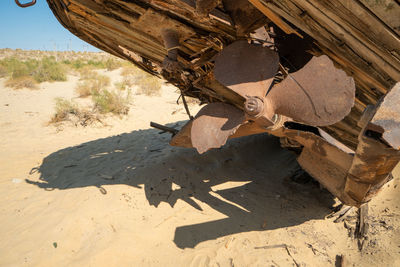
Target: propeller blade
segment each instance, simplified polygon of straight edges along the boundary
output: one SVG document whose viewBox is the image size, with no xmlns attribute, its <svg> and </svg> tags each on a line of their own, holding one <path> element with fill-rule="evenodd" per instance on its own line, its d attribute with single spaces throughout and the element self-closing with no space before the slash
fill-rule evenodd
<svg viewBox="0 0 400 267">
<path fill-rule="evenodd" d="M 218 148 L 224 145 L 229 137 L 234 134 L 241 124 L 245 122 L 245 116 L 243 111 L 231 105 L 220 102 L 209 104 L 202 108 L 196 116 L 196 118 L 192 121 L 191 132 L 191 142 L 193 147 L 201 154 L 212 148 Z"/>
<path fill-rule="evenodd" d="M 273 81 L 275 75 L 279 68 L 279 57 L 277 53 L 266 47 L 260 45 L 250 44 L 244 40 L 237 41 L 224 48 L 218 55 L 215 61 L 214 74 L 216 80 L 233 91 L 244 97 L 249 96 L 256 96 L 262 98 L 264 98 Z"/>
<path fill-rule="evenodd" d="M 343 119 L 351 110 L 354 104 L 355 94 L 355 84 L 353 78 L 348 76 L 344 71 L 336 68 L 331 60 L 327 56 L 323 55 L 318 57 L 314 57 L 300 70 L 291 74 L 284 80 L 280 83 L 272 87 L 265 99 L 267 110 L 292 118 L 293 120 L 314 126 L 325 126 L 333 124 Z M 267 114 L 268 118 L 274 114 Z"/>
</svg>

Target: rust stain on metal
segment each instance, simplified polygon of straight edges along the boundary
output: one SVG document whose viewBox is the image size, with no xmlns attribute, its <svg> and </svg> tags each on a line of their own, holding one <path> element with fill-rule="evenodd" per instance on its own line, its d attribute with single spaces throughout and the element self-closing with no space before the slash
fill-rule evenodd
<svg viewBox="0 0 400 267">
<path fill-rule="evenodd" d="M 389 92 L 380 104 L 378 109 L 373 119 L 370 123 L 367 128 L 372 129 L 377 127 L 381 128 L 377 130 L 382 135 L 382 139 L 393 148 L 399 150 L 400 148 L 400 107 L 399 103 L 400 97 L 400 82 L 398 82 Z"/>
<path fill-rule="evenodd" d="M 217 81 L 244 97 L 249 96 L 257 96 L 264 99 L 266 93 L 273 81 L 273 79 L 279 68 L 279 58 L 277 53 L 268 48 L 259 45 L 249 44 L 246 40 L 237 41 L 223 49 L 215 60 L 214 74 Z"/>
<path fill-rule="evenodd" d="M 369 201 L 374 194 L 372 192 L 378 192 L 378 190 L 389 178 L 391 172 L 400 160 L 400 152 L 388 146 L 380 141 L 365 135 L 361 135 L 359 144 L 346 180 L 346 184 L 344 189 L 344 193 L 351 197 L 351 202 L 348 204 L 359 205 Z"/>
<path fill-rule="evenodd" d="M 182 127 L 182 128 L 177 134 L 173 136 L 169 143 L 171 146 L 175 146 L 188 148 L 192 148 L 193 146 L 191 140 L 191 131 L 193 120 L 190 121 Z"/>
<path fill-rule="evenodd" d="M 375 114 L 365 126 L 359 137 L 359 142 L 353 162 L 348 174 L 344 191 L 351 199 L 352 205 L 359 205 L 369 201 L 391 177 L 391 172 L 400 160 L 399 141 L 400 113 L 400 109 L 398 104 L 400 99 L 400 83 L 397 83 L 376 108 Z"/>
<path fill-rule="evenodd" d="M 231 136 L 239 127 L 243 123 L 245 119 L 243 112 L 235 107 L 231 105 L 223 103 L 211 103 L 202 108 L 196 116 L 196 117 L 193 121 L 191 129 L 191 140 L 193 147 L 195 147 L 199 153 L 203 153 L 212 148 L 218 148 L 225 144 L 229 136 Z"/>
<path fill-rule="evenodd" d="M 343 71 L 335 67 L 332 62 L 327 56 L 323 55 L 324 56 L 314 57 L 300 70 L 290 75 L 280 83 L 272 88 L 266 97 L 273 107 L 274 112 L 292 118 L 296 121 L 315 126 L 324 126 L 333 124 L 343 119 L 350 111 L 354 104 L 355 94 L 355 87 L 354 80 Z"/>
</svg>

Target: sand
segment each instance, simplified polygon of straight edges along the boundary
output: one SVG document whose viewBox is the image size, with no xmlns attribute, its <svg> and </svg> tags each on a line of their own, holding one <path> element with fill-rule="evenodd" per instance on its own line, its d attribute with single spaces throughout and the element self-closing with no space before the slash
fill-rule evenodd
<svg viewBox="0 0 400 267">
<path fill-rule="evenodd" d="M 54 111 L 54 97 L 75 98 L 74 87 L 79 78 L 70 76 L 68 82 L 43 83 L 38 90 L 13 90 L 3 86 L 4 79 L 0 80 L 0 219 L 0 266 L 335 266 L 337 255 L 344 255 L 348 266 L 400 266 L 400 171 L 394 171 L 394 178 L 370 204 L 370 232 L 361 252 L 343 223 L 334 223 L 332 219 L 325 219 L 335 201 L 331 195 L 314 183 L 298 184 L 289 179 L 298 167 L 295 157 L 291 152 L 280 148 L 278 139 L 267 134 L 229 141 L 225 147 L 199 155 L 192 149 L 175 148 L 168 145 L 169 136 L 149 127 L 150 121 L 177 127 L 187 120 L 183 107 L 176 105 L 177 94 L 172 86 L 164 86 L 161 97 L 134 95 L 129 114 L 124 118 L 106 117 L 107 126 L 77 127 L 65 124 L 61 129 L 47 124 Z M 115 81 L 119 79 L 118 70 L 108 74 Z M 193 113 L 199 108 L 192 106 Z"/>
</svg>

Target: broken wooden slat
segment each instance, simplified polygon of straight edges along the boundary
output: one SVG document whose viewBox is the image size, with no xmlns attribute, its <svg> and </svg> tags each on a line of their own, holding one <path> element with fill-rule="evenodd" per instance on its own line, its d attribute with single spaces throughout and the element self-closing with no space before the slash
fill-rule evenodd
<svg viewBox="0 0 400 267">
<path fill-rule="evenodd" d="M 295 34 L 302 38 L 302 35 L 295 30 L 272 11 L 267 7 L 259 0 L 249 0 L 250 4 L 251 3 L 280 28 L 287 34 Z"/>
</svg>

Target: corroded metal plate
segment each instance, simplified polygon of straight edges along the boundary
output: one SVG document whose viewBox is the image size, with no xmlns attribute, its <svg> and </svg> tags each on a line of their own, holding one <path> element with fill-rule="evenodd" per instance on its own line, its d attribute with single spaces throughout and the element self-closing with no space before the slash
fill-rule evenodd
<svg viewBox="0 0 400 267">
<path fill-rule="evenodd" d="M 278 70 L 279 66 L 279 58 L 277 53 L 268 48 L 258 45 L 250 44 L 246 41 L 242 40 L 243 41 L 237 41 L 223 49 L 216 59 L 215 63 L 214 74 L 217 81 L 244 97 L 249 96 L 257 96 L 263 98 L 271 85 L 274 77 Z"/>
<path fill-rule="evenodd" d="M 196 116 L 192 123 L 191 132 L 191 141 L 194 148 L 196 148 L 199 153 L 203 153 L 212 148 L 218 148 L 224 145 L 229 137 L 236 132 L 236 131 L 245 120 L 245 117 L 243 111 L 229 104 L 219 102 L 209 104 L 202 108 Z"/>
<path fill-rule="evenodd" d="M 272 104 L 274 112 L 291 118 L 296 121 L 315 126 L 325 126 L 333 124 L 343 119 L 351 110 L 354 104 L 355 94 L 355 84 L 353 78 L 349 76 L 343 71 L 335 67 L 333 63 L 326 55 L 318 57 L 314 57 L 300 70 L 291 74 L 280 83 L 276 85 L 271 89 L 266 98 L 268 103 Z"/>
</svg>

